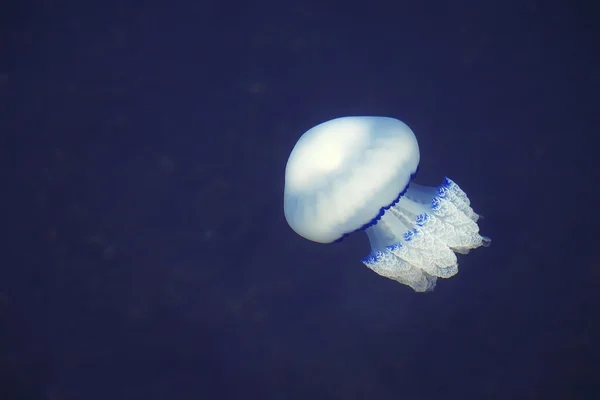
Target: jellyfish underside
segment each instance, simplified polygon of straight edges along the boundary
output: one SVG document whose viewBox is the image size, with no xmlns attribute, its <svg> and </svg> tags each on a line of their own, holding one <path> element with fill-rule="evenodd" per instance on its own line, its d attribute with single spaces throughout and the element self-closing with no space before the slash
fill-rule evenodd
<svg viewBox="0 0 600 400">
<path fill-rule="evenodd" d="M 437 188 L 417 185 L 411 182 L 405 193 L 394 203 L 388 207 L 378 221 L 365 229 L 373 251 L 361 261 L 378 274 L 409 286 L 417 292 L 426 292 L 434 289 L 437 278 L 448 278 L 458 273 L 458 265 L 455 253 L 465 254 L 477 247 L 489 245 L 490 239 L 480 235 L 477 221 L 479 217 L 470 206 L 470 201 L 462 189 L 450 179 L 446 178 L 443 184 Z"/>
</svg>

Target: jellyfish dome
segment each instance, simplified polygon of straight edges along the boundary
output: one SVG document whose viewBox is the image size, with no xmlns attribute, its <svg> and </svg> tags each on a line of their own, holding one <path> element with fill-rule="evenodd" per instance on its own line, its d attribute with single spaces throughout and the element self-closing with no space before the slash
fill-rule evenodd
<svg viewBox="0 0 600 400">
<path fill-rule="evenodd" d="M 490 239 L 479 234 L 478 216 L 470 206 L 470 200 L 457 184 L 446 177 L 439 187 L 420 186 L 412 182 L 417 170 L 420 158 L 417 140 L 411 128 L 394 118 L 357 116 L 337 118 L 313 127 L 301 136 L 291 153 L 285 170 L 284 211 L 287 222 L 296 233 L 309 240 L 321 243 L 335 242 L 356 231 L 366 231 L 371 247 L 371 253 L 361 261 L 377 273 L 406 285 L 419 292 L 431 291 L 435 286 L 437 278 L 449 278 L 458 272 L 456 252 L 466 254 L 471 249 L 489 245 Z"/>
</svg>

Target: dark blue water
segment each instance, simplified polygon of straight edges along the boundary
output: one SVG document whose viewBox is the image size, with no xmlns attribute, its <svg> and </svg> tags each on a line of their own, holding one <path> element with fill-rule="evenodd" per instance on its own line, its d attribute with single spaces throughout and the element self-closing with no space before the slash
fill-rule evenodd
<svg viewBox="0 0 600 400">
<path fill-rule="evenodd" d="M 598 134 L 600 127 L 600 59 L 593 7 L 556 1 L 379 2 L 317 2 L 119 1 L 31 1 L 14 2 L 0 11 L 0 150 L 2 154 L 2 260 L 0 264 L 0 399 L 88 400 L 233 399 L 600 399 L 599 297 Z M 353 235 L 338 245 L 318 245 L 300 238 L 286 224 L 282 210 L 283 174 L 287 157 L 300 134 L 318 123 L 342 115 L 382 115 L 402 119 L 415 131 L 421 147 L 419 183 L 435 185 L 448 175 L 468 193 L 475 209 L 486 217 L 479 225 L 494 243 L 460 259 L 460 273 L 425 295 L 372 273 L 359 262 L 370 251 L 364 234 Z"/>
</svg>

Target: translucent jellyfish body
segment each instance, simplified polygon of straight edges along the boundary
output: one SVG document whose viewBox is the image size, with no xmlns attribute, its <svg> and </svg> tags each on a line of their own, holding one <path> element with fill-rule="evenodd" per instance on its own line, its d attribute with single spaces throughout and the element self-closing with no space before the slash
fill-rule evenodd
<svg viewBox="0 0 600 400">
<path fill-rule="evenodd" d="M 419 165 L 419 148 L 414 134 L 408 126 L 399 120 L 383 117 L 344 117 L 325 122 L 311 129 L 301 136 L 290 156 L 285 171 L 284 211 L 287 222 L 294 231 L 308 240 L 323 243 L 335 242 L 356 231 L 365 230 L 370 242 L 371 252 L 362 262 L 378 274 L 409 286 L 420 293 L 435 288 L 437 278 L 450 278 L 459 270 L 455 253 L 467 253 L 470 249 L 488 245 L 491 240 L 479 234 L 478 216 L 471 207 L 469 199 L 456 183 L 447 178 L 439 187 L 419 186 L 412 181 Z"/>
</svg>

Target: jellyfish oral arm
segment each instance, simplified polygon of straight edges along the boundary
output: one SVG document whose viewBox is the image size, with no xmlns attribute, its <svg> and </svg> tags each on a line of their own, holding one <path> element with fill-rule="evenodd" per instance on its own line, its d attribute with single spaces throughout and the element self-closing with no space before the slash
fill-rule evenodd
<svg viewBox="0 0 600 400">
<path fill-rule="evenodd" d="M 409 286 L 419 292 L 434 290 L 437 278 L 450 278 L 458 272 L 458 265 L 455 253 L 467 254 L 471 249 L 490 245 L 490 239 L 480 235 L 477 221 L 479 217 L 470 206 L 470 201 L 462 189 L 450 179 L 446 178 L 443 184 L 437 188 L 411 184 L 405 194 L 387 210 L 376 224 L 366 229 L 372 250 L 368 257 L 363 259 L 363 263 L 377 273 Z"/>
</svg>

